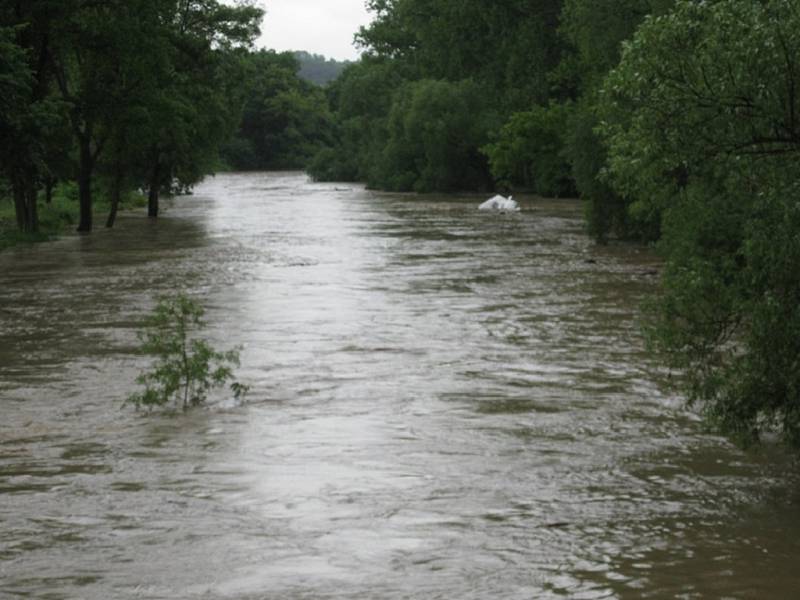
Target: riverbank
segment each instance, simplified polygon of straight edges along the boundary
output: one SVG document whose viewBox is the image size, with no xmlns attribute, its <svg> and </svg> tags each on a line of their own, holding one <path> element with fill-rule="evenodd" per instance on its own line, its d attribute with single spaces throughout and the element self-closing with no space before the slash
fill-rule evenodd
<svg viewBox="0 0 800 600">
<path fill-rule="evenodd" d="M 7 198 L 0 199 L 0 251 L 17 245 L 37 243 L 49 241 L 74 229 L 78 221 L 78 201 L 77 188 L 72 182 L 56 186 L 51 203 L 41 203 L 39 207 L 39 231 L 35 233 L 20 232 L 17 226 L 13 201 Z M 121 211 L 145 207 L 148 199 L 135 191 L 123 196 L 120 206 Z M 96 220 L 104 220 L 110 209 L 110 202 L 104 194 L 98 192 L 95 198 L 94 212 Z"/>
</svg>

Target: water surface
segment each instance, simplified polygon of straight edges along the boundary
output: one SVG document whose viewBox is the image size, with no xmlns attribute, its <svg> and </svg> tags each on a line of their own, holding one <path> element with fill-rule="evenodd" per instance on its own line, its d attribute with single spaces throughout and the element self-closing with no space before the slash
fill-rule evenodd
<svg viewBox="0 0 800 600">
<path fill-rule="evenodd" d="M 800 487 L 795 466 L 777 450 L 743 453 L 704 429 L 664 387 L 666 376 L 645 355 L 636 322 L 638 303 L 655 288 L 657 263 L 647 251 L 632 247 L 596 247 L 584 236 L 579 204 L 526 199 L 521 214 L 480 214 L 478 197 L 420 197 L 372 193 L 358 186 L 313 184 L 298 173 L 218 176 L 199 186 L 194 196 L 176 199 L 156 224 L 138 215 L 121 216 L 117 230 L 2 252 L 0 265 L 0 598 L 452 599 L 611 598 L 793 598 L 800 589 Z M 148 359 L 136 354 L 135 330 L 157 294 L 183 289 L 208 306 L 209 336 L 218 347 L 243 346 L 240 378 L 253 387 L 247 405 L 238 406 L 223 394 L 209 408 L 185 415 L 144 418 L 121 405 Z"/>
</svg>

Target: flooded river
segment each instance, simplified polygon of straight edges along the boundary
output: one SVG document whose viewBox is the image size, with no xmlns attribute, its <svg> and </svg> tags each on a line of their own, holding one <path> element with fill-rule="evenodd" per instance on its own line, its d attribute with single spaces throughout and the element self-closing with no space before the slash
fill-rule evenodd
<svg viewBox="0 0 800 600">
<path fill-rule="evenodd" d="M 420 197 L 371 193 L 357 186 L 313 184 L 300 174 L 219 175 L 198 187 L 194 196 L 176 199 L 156 224 L 134 214 L 121 217 L 117 230 L 0 252 L 0 598 L 73 599 L 310 599 L 797 598 L 800 594 L 800 491 L 796 467 L 775 449 L 744 453 L 712 434 L 663 387 L 666 376 L 646 357 L 636 323 L 637 306 L 655 284 L 651 255 L 632 247 L 597 248 L 584 236 L 578 203 L 523 200 L 521 214 L 484 214 L 475 209 L 482 198 Z M 252 386 L 246 405 L 218 395 L 210 407 L 184 415 L 146 417 L 121 407 L 146 359 L 135 352 L 135 328 L 158 294 L 183 289 L 208 306 L 209 336 L 218 348 L 243 345 L 240 379 Z"/>
</svg>

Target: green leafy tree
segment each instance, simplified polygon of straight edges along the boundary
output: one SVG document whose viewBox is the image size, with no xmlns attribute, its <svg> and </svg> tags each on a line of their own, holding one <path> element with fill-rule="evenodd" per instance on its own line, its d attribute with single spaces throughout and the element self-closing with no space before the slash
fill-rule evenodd
<svg viewBox="0 0 800 600">
<path fill-rule="evenodd" d="M 100 3 L 83 0 L 68 0 L 61 8 L 60 19 L 50 20 L 46 35 L 52 40 L 49 62 L 62 102 L 67 106 L 70 124 L 77 148 L 79 200 L 79 232 L 90 232 L 93 227 L 93 182 L 98 162 L 112 135 L 114 118 L 132 92 L 139 85 L 151 65 L 150 61 L 160 56 L 151 44 L 159 39 L 154 34 L 160 19 L 164 16 L 155 2 L 148 0 L 135 0 L 131 2 L 116 0 Z"/>
<path fill-rule="evenodd" d="M 605 77 L 619 62 L 624 42 L 630 39 L 638 27 L 647 16 L 665 13 L 674 4 L 674 0 L 622 0 L 615 2 L 597 2 L 593 0 L 565 0 L 561 22 L 560 32 L 571 48 L 571 53 L 565 55 L 554 76 L 567 82 L 560 84 L 574 91 L 576 101 L 564 132 L 564 153 L 570 164 L 577 191 L 586 204 L 588 232 L 600 242 L 606 242 L 610 236 L 643 241 L 654 241 L 660 236 L 660 221 L 657 215 L 631 210 L 630 206 L 636 199 L 618 193 L 603 176 L 608 152 L 596 130 L 601 122 L 596 110 L 601 99 L 599 90 Z"/>
<path fill-rule="evenodd" d="M 237 47 L 249 45 L 257 34 L 262 11 L 245 2 L 231 7 L 215 0 L 189 0 L 178 4 L 170 0 L 111 0 L 100 3 L 87 0 L 70 0 L 61 4 L 59 19 L 51 19 L 47 34 L 51 44 L 48 60 L 62 100 L 66 104 L 78 152 L 78 176 L 80 211 L 79 231 L 90 232 L 93 225 L 93 183 L 100 161 L 105 159 L 115 189 L 125 180 L 142 179 L 150 186 L 150 216 L 158 215 L 158 192 L 176 178 L 187 184 L 196 181 L 216 163 L 216 150 L 237 122 L 239 109 L 230 90 L 238 86 L 229 56 Z M 113 223 L 113 208 L 108 224 Z"/>
<path fill-rule="evenodd" d="M 388 126 L 388 141 L 383 151 L 377 175 L 370 183 L 393 190 L 426 192 L 438 190 L 449 191 L 490 188 L 492 183 L 486 158 L 478 149 L 487 142 L 492 115 L 485 110 L 485 101 L 480 86 L 471 81 L 453 83 L 445 81 L 422 80 L 407 85 L 398 92 L 389 115 Z"/>
<path fill-rule="evenodd" d="M 263 11 L 247 0 L 230 5 L 218 0 L 106 0 L 0 0 L 0 84 L 3 88 L 2 126 L 4 135 L 0 147 L 3 172 L 11 184 L 20 230 L 35 231 L 38 226 L 38 193 L 42 186 L 49 201 L 55 181 L 74 176 L 78 183 L 79 231 L 90 232 L 93 226 L 93 191 L 108 189 L 112 206 L 106 225 L 113 226 L 122 193 L 140 185 L 150 188 L 150 215 L 157 216 L 159 191 L 171 188 L 175 180 L 184 187 L 197 181 L 217 164 L 217 150 L 238 125 L 244 87 L 239 52 L 255 40 Z"/>
<path fill-rule="evenodd" d="M 137 173 L 148 189 L 148 216 L 157 217 L 160 209 L 159 198 L 162 190 L 172 190 L 175 182 L 184 189 L 199 181 L 219 163 L 218 149 L 233 135 L 239 122 L 245 97 L 243 81 L 247 72 L 243 64 L 241 53 L 250 47 L 258 34 L 263 11 L 247 1 L 230 6 L 217 0 L 190 0 L 181 3 L 180 8 L 162 27 L 164 39 L 168 40 L 171 71 L 151 92 L 150 121 L 140 133 L 145 134 L 146 144 Z"/>
<path fill-rule="evenodd" d="M 138 377 L 137 382 L 145 387 L 144 391 L 131 395 L 127 401 L 136 406 L 150 409 L 174 404 L 184 410 L 204 403 L 212 389 L 223 386 L 233 378 L 233 367 L 240 365 L 238 351 L 217 352 L 205 341 L 196 337 L 206 324 L 202 319 L 204 311 L 200 305 L 183 294 L 177 296 L 161 298 L 154 312 L 145 322 L 145 328 L 138 336 L 142 343 L 141 350 L 155 359 L 153 366 Z M 233 381 L 230 388 L 238 398 L 246 391 L 246 386 Z"/>
<path fill-rule="evenodd" d="M 50 160 L 54 155 L 59 157 L 59 168 L 63 162 L 63 156 L 71 150 L 69 143 L 64 147 L 58 147 L 66 118 L 64 108 L 52 97 L 50 84 L 52 76 L 49 60 L 54 45 L 47 31 L 63 9 L 52 1 L 35 0 L 25 3 L 0 0 L 0 117 L 0 170 L 11 184 L 18 229 L 33 234 L 39 230 L 38 202 L 40 185 L 48 180 L 57 169 Z"/>
<path fill-rule="evenodd" d="M 562 104 L 553 104 L 547 107 L 538 106 L 528 111 L 513 114 L 507 123 L 501 128 L 496 141 L 482 148 L 490 160 L 492 175 L 505 187 L 519 186 L 545 196 L 569 196 L 575 193 L 569 165 L 564 156 L 564 133 L 568 122 L 570 107 Z"/>
<path fill-rule="evenodd" d="M 290 169 L 303 168 L 322 144 L 331 141 L 331 117 L 324 91 L 319 87 L 301 79 L 298 75 L 298 64 L 292 54 L 260 50 L 245 57 L 248 72 L 243 113 L 237 136 L 224 147 L 223 156 L 232 167 L 243 170 L 254 169 Z"/>
<path fill-rule="evenodd" d="M 629 209 L 659 216 L 664 232 L 659 246 L 666 259 L 663 295 L 653 303 L 651 338 L 671 363 L 685 373 L 689 398 L 702 403 L 712 423 L 746 443 L 758 440 L 764 430 L 777 429 L 791 445 L 800 446 L 800 271 L 798 198 L 800 194 L 800 99 L 796 92 L 800 78 L 800 12 L 795 1 L 777 0 L 756 3 L 743 0 L 724 0 L 708 3 L 680 1 L 671 13 L 647 19 L 625 49 L 620 66 L 611 73 L 603 87 L 602 130 L 608 142 L 610 180 L 619 194 L 635 200 Z"/>
<path fill-rule="evenodd" d="M 365 56 L 362 60 L 347 67 L 339 78 L 327 88 L 326 93 L 333 112 L 333 142 L 330 147 L 319 150 L 308 166 L 309 174 L 317 180 L 336 181 L 365 181 L 373 179 L 388 136 L 387 128 L 388 116 L 396 90 L 406 81 L 407 71 L 394 61 L 383 57 Z"/>
<path fill-rule="evenodd" d="M 512 0 L 490 3 L 480 0 L 372 0 L 367 5 L 375 14 L 374 22 L 360 31 L 356 39 L 366 51 L 360 63 L 345 70 L 339 81 L 332 85 L 331 96 L 337 119 L 337 132 L 341 141 L 317 155 L 309 170 L 317 178 L 357 178 L 379 188 L 427 190 L 484 189 L 493 185 L 486 160 L 479 150 L 513 113 L 531 109 L 534 104 L 546 104 L 551 96 L 550 71 L 558 64 L 564 45 L 558 35 L 558 24 L 563 0 Z"/>
<path fill-rule="evenodd" d="M 20 178 L 35 159 L 27 150 L 26 143 L 30 143 L 30 121 L 32 117 L 30 110 L 30 98 L 33 86 L 33 75 L 29 67 L 24 50 L 16 44 L 16 33 L 13 28 L 0 28 L 0 163 L 3 167 L 3 174 L 16 184 L 14 191 L 15 209 L 18 228 L 23 231 L 35 232 L 38 228 L 38 220 L 35 201 L 31 204 L 24 185 L 20 185 Z"/>
<path fill-rule="evenodd" d="M 593 94 L 580 98 L 574 105 L 565 133 L 564 152 L 570 163 L 572 176 L 577 190 L 585 205 L 587 231 L 597 242 L 606 243 L 611 235 L 621 239 L 631 238 L 646 239 L 653 236 L 652 232 L 644 232 L 636 228 L 629 216 L 625 199 L 615 191 L 608 181 L 601 175 L 606 166 L 607 150 L 596 132 L 598 123 L 594 103 L 596 99 Z"/>
<path fill-rule="evenodd" d="M 496 102 L 509 109 L 522 110 L 531 102 L 545 103 L 549 95 L 548 72 L 558 64 L 563 44 L 556 33 L 563 0 L 505 0 L 501 2 L 486 2 L 482 0 L 371 0 L 367 5 L 375 14 L 374 21 L 356 36 L 368 53 L 393 59 L 405 64 L 414 71 L 414 79 L 445 79 L 451 81 L 470 79 L 487 84 L 484 94 L 493 96 Z"/>
</svg>

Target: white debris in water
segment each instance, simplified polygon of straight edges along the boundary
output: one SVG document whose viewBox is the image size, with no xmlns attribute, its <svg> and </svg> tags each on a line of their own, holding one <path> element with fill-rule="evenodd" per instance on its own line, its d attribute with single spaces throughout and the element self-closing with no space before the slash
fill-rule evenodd
<svg viewBox="0 0 800 600">
<path fill-rule="evenodd" d="M 479 210 L 488 211 L 510 211 L 515 212 L 520 211 L 518 203 L 514 201 L 512 195 L 507 198 L 501 195 L 497 195 L 486 201 L 479 206 Z"/>
</svg>

